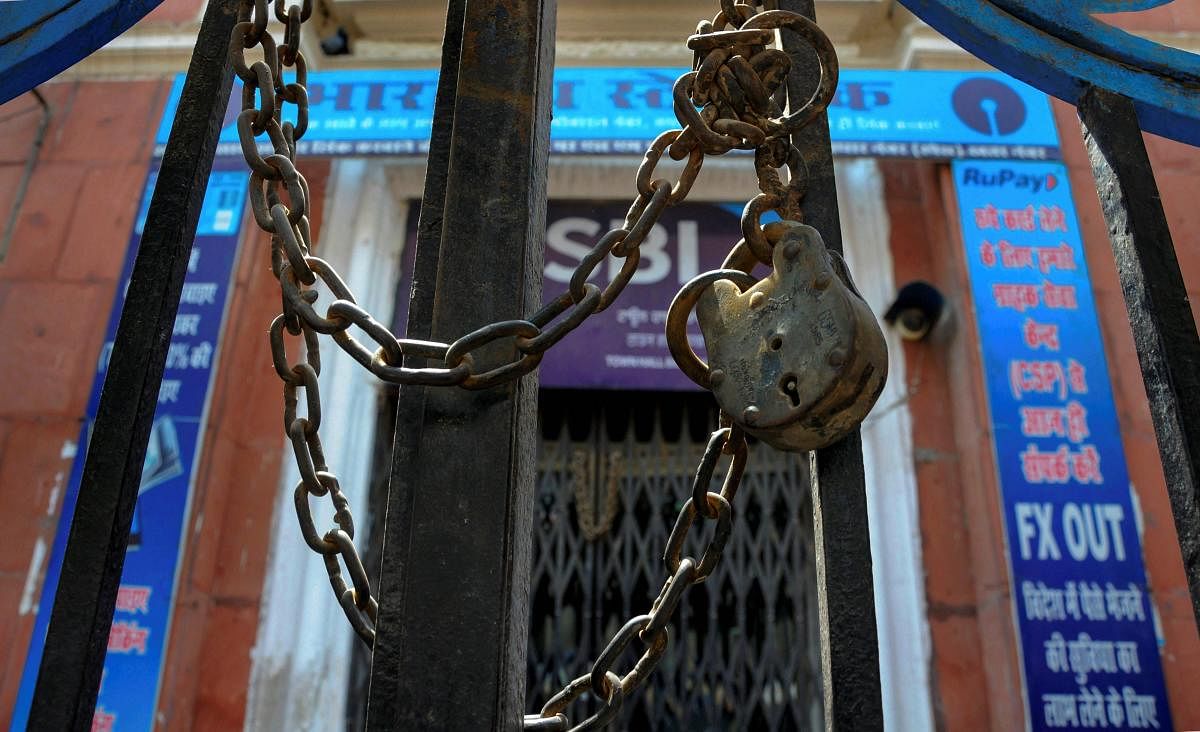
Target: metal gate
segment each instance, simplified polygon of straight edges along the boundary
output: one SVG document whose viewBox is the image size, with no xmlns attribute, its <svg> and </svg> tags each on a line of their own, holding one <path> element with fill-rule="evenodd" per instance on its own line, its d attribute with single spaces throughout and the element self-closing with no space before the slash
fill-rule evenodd
<svg viewBox="0 0 1200 732">
<path fill-rule="evenodd" d="M 584 672 L 626 618 L 654 602 L 663 570 L 662 550 L 681 505 L 689 497 L 695 467 L 717 422 L 717 412 L 706 394 L 640 394 L 546 390 L 541 394 L 541 436 L 535 505 L 527 696 L 528 712 L 537 713 L 544 699 Z M 739 518 L 717 571 L 689 593 L 669 627 L 677 651 L 666 655 L 643 692 L 625 705 L 614 728 L 630 730 L 816 730 L 822 727 L 816 588 L 808 466 L 803 457 L 752 444 L 753 455 L 743 482 Z"/>
<path fill-rule="evenodd" d="M 150 427 L 204 188 L 235 72 L 243 79 L 242 143 L 259 187 L 255 218 L 266 231 L 288 235 L 290 267 L 308 267 L 307 187 L 293 162 L 307 116 L 280 128 L 283 104 L 307 105 L 299 40 L 313 3 L 275 2 L 275 16 L 288 27 L 281 46 L 267 30 L 268 0 L 210 0 L 147 215 L 90 443 L 31 711 L 31 729 L 88 729 L 91 720 Z M 401 392 L 378 611 L 349 532 L 338 528 L 339 544 L 311 542 L 325 557 L 335 592 L 373 649 L 368 729 L 393 730 L 416 718 L 453 720 L 461 728 L 562 729 L 566 716 L 519 721 L 528 550 L 533 381 L 519 381 L 490 391 L 436 390 L 414 377 Z M 1194 610 L 1200 619 L 1200 400 L 1200 340 L 1141 134 L 1142 129 L 1200 145 L 1200 64 L 1195 56 L 1106 28 L 1088 13 L 1161 6 L 1170 0 L 1113 0 L 1085 3 L 1020 0 L 902 0 L 902 4 L 981 58 L 1077 106 L 1112 242 L 1155 427 Z M 471 329 L 539 300 L 538 247 L 544 212 L 555 1 L 450 0 L 415 266 L 416 277 L 405 352 L 373 367 L 417 367 L 446 358 L 492 332 Z M 883 728 L 861 442 L 853 435 L 813 454 L 812 507 L 826 728 Z M 818 108 L 809 125 L 790 131 L 810 185 L 800 210 L 835 252 L 842 250 L 826 117 Z M 666 660 L 666 688 L 687 688 L 716 709 L 724 698 L 683 660 L 726 649 L 715 632 L 713 587 L 724 588 L 718 574 L 684 608 L 695 624 L 683 655 Z M 824 78 L 811 47 L 789 30 L 780 37 L 790 61 L 786 90 L 794 108 L 812 98 L 811 81 Z M 640 545 L 631 538 L 628 548 L 588 552 L 605 581 L 591 590 L 628 604 L 639 590 L 635 573 L 612 574 Z M 749 682 L 750 715 L 783 726 L 779 710 L 792 687 L 763 680 L 776 672 L 762 671 Z M 282 321 L 298 334 L 297 312 L 306 312 L 306 336 L 327 325 L 295 282 Z M 750 490 L 738 529 L 762 540 L 767 512 Z M 621 700 L 609 676 L 613 657 L 593 669 L 591 688 L 614 708 Z M 313 453 L 300 448 L 313 495 L 336 494 L 333 476 L 317 477 Z M 669 697 L 653 688 L 630 708 L 631 725 Z M 772 602 L 758 566 L 740 565 L 739 581 L 758 584 L 768 619 Z M 760 0 L 757 4 L 814 17 L 814 0 Z M 510 337 L 548 337 L 530 321 L 496 323 Z M 364 322 L 387 354 L 401 348 L 401 341 L 368 317 Z M 747 661 L 726 655 L 723 683 L 736 690 Z M 713 133 L 692 104 L 683 99 L 681 126 Z M 316 443 L 316 423 L 295 419 L 295 444 Z M 272 164 L 255 153 L 271 122 Z M 789 641 L 764 624 L 758 648 Z M 740 14 L 733 0 L 721 0 L 722 28 Z M 244 50 L 261 45 L 267 61 L 248 65 Z M 276 362 L 289 391 L 294 417 L 297 382 Z M 593 651 L 598 627 L 580 633 L 583 648 Z M 343 555 L 356 591 L 348 588 L 334 553 Z M 535 367 L 540 351 L 523 355 L 513 368 Z M 639 212 L 647 211 L 650 187 L 639 186 Z M 595 624 L 581 600 L 579 628 Z M 284 83 L 281 67 L 295 67 L 295 83 Z M 662 507 L 649 492 L 647 518 Z M 428 683 L 435 661 L 442 683 Z M 315 375 L 315 362 L 296 366 Z M 738 38 L 758 43 L 760 32 Z M 572 682 L 571 699 L 585 688 Z"/>
</svg>

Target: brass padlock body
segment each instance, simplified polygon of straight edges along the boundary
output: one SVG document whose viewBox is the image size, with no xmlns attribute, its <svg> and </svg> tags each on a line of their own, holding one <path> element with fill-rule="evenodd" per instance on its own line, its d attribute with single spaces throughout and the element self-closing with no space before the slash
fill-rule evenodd
<svg viewBox="0 0 1200 732">
<path fill-rule="evenodd" d="M 857 292 L 840 257 L 827 250 L 819 233 L 809 226 L 793 222 L 771 225 L 773 272 L 744 292 L 730 280 L 718 280 L 700 296 L 696 312 L 709 358 L 711 388 L 721 408 L 751 434 L 776 448 L 791 451 L 813 451 L 838 441 L 863 421 L 883 389 L 887 373 L 887 346 L 871 309 Z"/>
</svg>

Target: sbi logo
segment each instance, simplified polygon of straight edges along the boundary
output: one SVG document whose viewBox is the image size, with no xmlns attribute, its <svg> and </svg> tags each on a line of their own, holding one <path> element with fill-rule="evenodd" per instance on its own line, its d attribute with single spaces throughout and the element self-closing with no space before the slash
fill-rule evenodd
<svg viewBox="0 0 1200 732">
<path fill-rule="evenodd" d="M 973 78 L 961 82 L 952 93 L 952 105 L 956 116 L 970 129 L 988 136 L 1003 136 L 1011 134 L 1020 129 L 1025 122 L 1027 114 L 1026 106 L 1020 95 L 1005 83 L 990 78 Z"/>
<path fill-rule="evenodd" d="M 1054 173 L 1036 174 L 1021 173 L 1009 168 L 1004 168 L 988 172 L 974 166 L 966 166 L 963 170 L 961 183 L 965 186 L 994 187 L 1006 187 L 1010 186 L 1016 189 L 1026 189 L 1034 193 L 1054 190 L 1059 182 Z"/>
</svg>

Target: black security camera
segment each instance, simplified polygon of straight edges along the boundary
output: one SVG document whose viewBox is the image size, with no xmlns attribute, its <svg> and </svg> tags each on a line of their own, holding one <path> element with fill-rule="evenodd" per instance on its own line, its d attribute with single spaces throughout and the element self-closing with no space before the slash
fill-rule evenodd
<svg viewBox="0 0 1200 732">
<path fill-rule="evenodd" d="M 896 328 L 902 337 L 907 340 L 917 341 L 925 339 L 942 318 L 946 309 L 944 296 L 934 286 L 922 281 L 914 281 L 903 286 L 899 291 L 895 300 L 884 315 L 884 320 L 890 325 Z"/>
<path fill-rule="evenodd" d="M 343 27 L 338 27 L 334 33 L 320 40 L 320 46 L 325 55 L 329 56 L 342 55 L 350 54 L 349 39 L 347 33 Z"/>
</svg>

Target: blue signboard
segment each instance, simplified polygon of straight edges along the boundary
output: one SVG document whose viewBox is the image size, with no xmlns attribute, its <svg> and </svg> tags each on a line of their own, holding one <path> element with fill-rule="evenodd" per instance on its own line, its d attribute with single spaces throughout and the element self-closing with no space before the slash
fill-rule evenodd
<svg viewBox="0 0 1200 732">
<path fill-rule="evenodd" d="M 1030 728 L 1040 730 L 1065 728 L 1172 729 L 1136 517 L 1100 331 L 1065 168 L 1057 164 L 956 161 L 953 167 L 988 392 Z"/>
<path fill-rule="evenodd" d="M 109 640 L 100 693 L 92 725 L 92 731 L 152 731 L 162 664 L 167 642 L 179 561 L 182 554 L 193 479 L 203 435 L 203 425 L 236 254 L 246 189 L 244 171 L 234 165 L 211 174 L 181 296 L 151 434 Z M 14 732 L 25 730 L 71 520 L 77 498 L 86 450 L 80 449 L 74 463 L 40 599 L 37 616 L 10 729 Z M 79 445 L 87 446 L 124 297 L 125 286 L 121 286 L 114 302 Z M 142 207 L 119 282 L 128 283 L 156 175 L 152 171 L 146 186 Z"/>
<path fill-rule="evenodd" d="M 989 158 L 1043 160 L 1059 157 L 1058 139 L 1048 98 L 1029 86 L 996 73 L 860 70 L 842 70 L 837 94 L 828 111 L 834 154 L 852 156 L 928 158 Z M 413 155 L 427 153 L 437 82 L 436 70 L 359 70 L 309 73 L 309 129 L 300 143 L 300 153 L 319 155 Z M 560 68 L 555 70 L 551 150 L 561 154 L 643 154 L 648 143 L 662 131 L 680 127 L 673 111 L 672 85 L 685 68 Z M 156 140 L 160 149 L 165 143 L 184 82 L 181 74 L 175 81 Z M 235 126 L 236 104 L 225 117 L 218 153 L 240 154 Z"/>
</svg>

